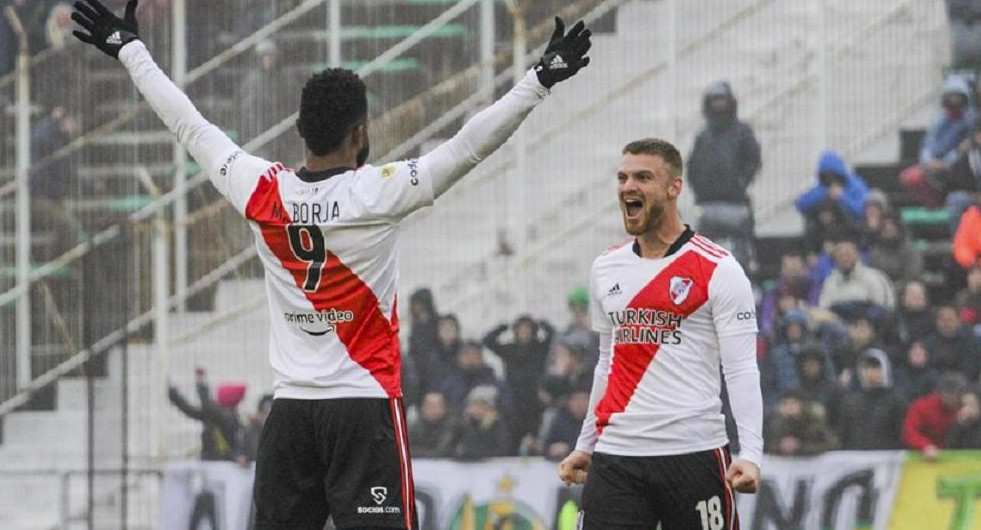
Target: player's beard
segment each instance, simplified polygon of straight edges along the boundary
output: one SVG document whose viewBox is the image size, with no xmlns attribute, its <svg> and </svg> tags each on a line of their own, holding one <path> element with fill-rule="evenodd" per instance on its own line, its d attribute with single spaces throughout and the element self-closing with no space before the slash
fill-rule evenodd
<svg viewBox="0 0 981 530">
<path fill-rule="evenodd" d="M 632 222 L 627 216 L 626 210 L 622 211 L 624 225 L 626 232 L 630 235 L 635 237 L 643 235 L 656 229 L 662 217 L 664 216 L 665 210 L 663 206 L 659 204 L 653 204 L 644 206 L 645 210 L 642 214 L 636 221 Z"/>
<path fill-rule="evenodd" d="M 365 165 L 369 157 L 370 149 L 370 144 L 367 140 L 364 145 L 357 155 L 357 167 L 359 168 Z"/>
</svg>

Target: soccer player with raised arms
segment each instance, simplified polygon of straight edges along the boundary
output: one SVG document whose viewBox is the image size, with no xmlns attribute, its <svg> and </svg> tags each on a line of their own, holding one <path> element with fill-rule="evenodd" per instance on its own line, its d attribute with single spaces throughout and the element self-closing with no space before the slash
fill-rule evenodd
<svg viewBox="0 0 981 530">
<path fill-rule="evenodd" d="M 559 464 L 559 477 L 567 483 L 584 483 L 580 526 L 586 530 L 651 530 L 659 524 L 665 530 L 730 530 L 739 528 L 733 492 L 755 493 L 760 484 L 763 407 L 756 358 L 757 325 L 754 299 L 748 277 L 729 252 L 691 230 L 680 218 L 677 202 L 683 188 L 681 154 L 669 142 L 646 138 L 626 145 L 618 172 L 618 194 L 625 229 L 634 238 L 601 254 L 593 263 L 590 280 L 591 317 L 601 342 L 588 413 L 574 451 Z M 741 445 L 739 460 L 731 461 L 722 410 L 720 372 L 724 373 Z"/>
<path fill-rule="evenodd" d="M 244 152 L 217 127 L 204 119 L 185 95 L 162 72 L 138 37 L 137 0 L 130 0 L 121 19 L 96 0 L 80 0 L 75 3 L 72 18 L 84 31 L 74 32 L 79 39 L 120 60 L 151 107 L 208 174 L 217 189 L 249 223 L 265 273 L 271 323 L 269 358 L 275 373 L 275 399 L 259 443 L 254 493 L 256 530 L 321 530 L 331 514 L 338 529 L 418 528 L 400 382 L 401 369 L 396 304 L 400 221 L 417 209 L 428 206 L 479 163 L 506 142 L 532 110 L 546 98 L 552 86 L 574 75 L 589 62 L 590 32 L 580 21 L 567 34 L 560 19 L 540 63 L 501 99 L 471 119 L 454 137 L 421 158 L 375 167 L 366 164 L 368 147 L 366 86 L 354 72 L 333 68 L 312 76 L 303 90 L 297 128 L 306 145 L 306 165 L 297 171 Z"/>
</svg>

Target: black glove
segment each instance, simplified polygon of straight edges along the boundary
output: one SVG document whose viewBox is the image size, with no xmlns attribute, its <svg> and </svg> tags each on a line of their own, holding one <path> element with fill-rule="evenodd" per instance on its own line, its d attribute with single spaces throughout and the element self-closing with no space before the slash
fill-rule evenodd
<svg viewBox="0 0 981 530">
<path fill-rule="evenodd" d="M 74 11 L 70 18 L 89 33 L 84 33 L 77 30 L 73 31 L 74 36 L 83 42 L 93 45 L 111 57 L 118 59 L 118 55 L 121 48 L 128 43 L 139 39 L 136 15 L 138 0 L 129 0 L 126 6 L 124 18 L 120 19 L 97 0 L 78 0 L 73 4 Z"/>
<path fill-rule="evenodd" d="M 535 71 L 541 84 L 548 88 L 575 75 L 581 69 L 589 65 L 589 58 L 585 56 L 591 46 L 591 32 L 582 21 L 577 22 L 569 32 L 564 35 L 564 21 L 559 17 L 555 18 L 556 27 L 542 58 L 535 67 Z"/>
</svg>

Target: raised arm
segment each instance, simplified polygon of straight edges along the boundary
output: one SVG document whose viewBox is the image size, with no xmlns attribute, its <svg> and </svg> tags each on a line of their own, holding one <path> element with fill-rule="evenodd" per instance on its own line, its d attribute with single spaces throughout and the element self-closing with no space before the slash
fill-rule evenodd
<svg viewBox="0 0 981 530">
<path fill-rule="evenodd" d="M 530 113 L 548 94 L 552 86 L 573 76 L 590 62 L 585 55 L 591 46 L 591 32 L 580 21 L 565 35 L 563 21 L 556 16 L 556 28 L 541 60 L 523 79 L 504 96 L 490 107 L 477 114 L 452 138 L 421 158 L 419 163 L 431 176 L 436 198 L 441 195 L 485 158 L 489 156 L 506 142 Z"/>
<path fill-rule="evenodd" d="M 260 174 L 272 164 L 255 157 L 248 156 L 219 128 L 205 119 L 186 96 L 157 65 L 138 35 L 138 25 L 135 15 L 138 0 L 129 0 L 123 20 L 117 17 L 97 0 L 78 0 L 74 5 L 73 20 L 89 33 L 73 32 L 78 39 L 96 47 L 111 57 L 118 59 L 125 66 L 136 86 L 158 116 L 197 162 L 206 170 L 216 188 L 241 211 Z M 231 171 L 233 162 L 239 169 L 248 166 L 249 171 Z M 234 177 L 248 175 L 247 182 L 236 182 Z"/>
</svg>

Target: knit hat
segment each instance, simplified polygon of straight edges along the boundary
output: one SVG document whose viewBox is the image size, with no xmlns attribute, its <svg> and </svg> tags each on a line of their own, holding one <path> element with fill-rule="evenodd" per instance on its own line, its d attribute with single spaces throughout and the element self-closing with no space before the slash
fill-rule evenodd
<svg viewBox="0 0 981 530">
<path fill-rule="evenodd" d="M 866 198 L 866 206 L 872 204 L 878 205 L 882 211 L 890 211 L 890 205 L 888 197 L 881 189 L 873 188 L 868 191 Z"/>
<path fill-rule="evenodd" d="M 467 403 L 470 404 L 481 402 L 491 406 L 495 406 L 498 392 L 495 387 L 488 385 L 481 385 L 473 388 L 469 393 L 467 397 Z"/>
<path fill-rule="evenodd" d="M 582 286 L 574 286 L 568 295 L 567 302 L 569 306 L 579 307 L 584 309 L 588 307 L 589 303 L 589 294 L 587 289 Z"/>
<path fill-rule="evenodd" d="M 247 388 L 244 383 L 223 383 L 217 387 L 216 393 L 217 397 L 216 401 L 222 408 L 231 409 L 235 408 L 243 399 Z"/>
</svg>

